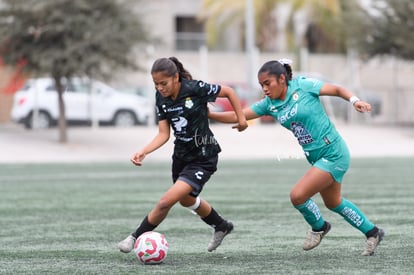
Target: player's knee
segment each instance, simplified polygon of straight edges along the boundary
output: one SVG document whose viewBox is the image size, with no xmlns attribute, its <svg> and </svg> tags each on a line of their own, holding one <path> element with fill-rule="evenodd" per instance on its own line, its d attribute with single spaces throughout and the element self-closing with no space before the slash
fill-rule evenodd
<svg viewBox="0 0 414 275">
<path fill-rule="evenodd" d="M 180 202 L 182 206 L 186 207 L 187 208 L 192 211 L 193 211 L 197 210 L 200 206 L 201 205 L 201 201 L 200 197 L 196 197 L 194 203 L 190 205 L 187 204 L 183 204 L 183 202 Z"/>
<path fill-rule="evenodd" d="M 324 203 L 327 208 L 331 210 L 335 209 L 337 207 L 342 203 L 342 199 L 340 198 L 333 198 L 329 200 L 324 200 Z"/>
<path fill-rule="evenodd" d="M 299 205 L 305 203 L 308 198 L 306 197 L 305 197 L 303 193 L 299 192 L 295 189 L 292 189 L 290 193 L 290 200 L 293 205 Z"/>
</svg>

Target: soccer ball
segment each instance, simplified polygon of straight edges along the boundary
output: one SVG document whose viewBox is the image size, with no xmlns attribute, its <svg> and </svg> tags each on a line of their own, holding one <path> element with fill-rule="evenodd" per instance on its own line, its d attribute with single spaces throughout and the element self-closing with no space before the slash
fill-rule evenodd
<svg viewBox="0 0 414 275">
<path fill-rule="evenodd" d="M 167 255 L 168 251 L 168 243 L 164 235 L 154 231 L 146 232 L 139 236 L 134 245 L 134 252 L 139 261 L 143 264 L 158 264 L 162 263 L 165 259 Z"/>
</svg>

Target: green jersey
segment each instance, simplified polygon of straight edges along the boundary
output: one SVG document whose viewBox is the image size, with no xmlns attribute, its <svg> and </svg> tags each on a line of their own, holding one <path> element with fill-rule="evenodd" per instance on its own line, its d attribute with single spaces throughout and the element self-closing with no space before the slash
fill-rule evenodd
<svg viewBox="0 0 414 275">
<path fill-rule="evenodd" d="M 299 143 L 305 151 L 309 151 L 321 148 L 327 144 L 329 144 L 339 138 L 340 136 L 328 117 L 319 98 L 319 95 L 323 82 L 316 79 L 301 77 L 297 77 L 289 82 L 287 93 L 285 100 L 273 99 L 266 97 L 251 106 L 251 108 L 257 115 L 270 115 L 279 121 L 282 126 L 290 130 L 297 139 Z"/>
<path fill-rule="evenodd" d="M 207 103 L 215 101 L 222 86 L 206 83 L 202 81 L 181 79 L 181 87 L 177 97 L 174 101 L 171 97 L 163 97 L 158 91 L 156 94 L 156 99 L 157 115 L 159 120 L 167 119 L 174 132 L 175 139 L 174 144 L 174 156 L 185 161 L 191 161 L 202 158 L 209 158 L 218 154 L 221 149 L 209 126 Z"/>
</svg>

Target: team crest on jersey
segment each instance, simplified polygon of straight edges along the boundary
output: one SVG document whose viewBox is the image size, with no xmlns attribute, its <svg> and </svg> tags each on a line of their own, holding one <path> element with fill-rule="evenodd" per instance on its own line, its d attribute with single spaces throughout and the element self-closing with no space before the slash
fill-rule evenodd
<svg viewBox="0 0 414 275">
<path fill-rule="evenodd" d="M 299 97 L 298 93 L 296 91 L 292 96 L 293 100 L 297 101 Z"/>
<path fill-rule="evenodd" d="M 191 109 L 194 105 L 194 104 L 190 97 L 187 97 L 185 101 L 185 107 L 189 109 Z"/>
<path fill-rule="evenodd" d="M 313 142 L 314 140 L 309 132 L 305 127 L 303 123 L 299 122 L 292 122 L 291 125 L 291 130 L 296 138 L 297 138 L 300 145 L 303 145 L 308 144 Z"/>
</svg>

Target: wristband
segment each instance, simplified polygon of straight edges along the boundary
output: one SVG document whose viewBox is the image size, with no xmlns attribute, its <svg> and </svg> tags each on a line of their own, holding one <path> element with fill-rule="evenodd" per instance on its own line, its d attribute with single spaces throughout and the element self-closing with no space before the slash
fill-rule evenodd
<svg viewBox="0 0 414 275">
<path fill-rule="evenodd" d="M 361 101 L 360 100 L 357 96 L 351 96 L 349 100 L 352 105 L 354 105 L 357 101 Z"/>
</svg>

